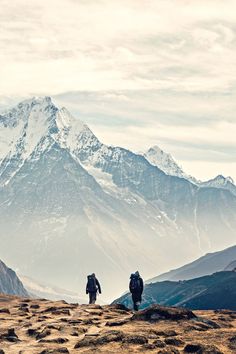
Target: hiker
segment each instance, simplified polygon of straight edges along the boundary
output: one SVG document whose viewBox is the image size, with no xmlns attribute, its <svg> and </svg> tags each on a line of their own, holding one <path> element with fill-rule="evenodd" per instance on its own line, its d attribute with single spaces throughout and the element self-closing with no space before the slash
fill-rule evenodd
<svg viewBox="0 0 236 354">
<path fill-rule="evenodd" d="M 97 296 L 97 293 L 98 291 L 100 295 L 101 293 L 101 287 L 99 282 L 96 277 L 94 273 L 90 275 L 88 275 L 87 280 L 86 290 L 86 294 L 89 294 L 89 304 L 95 304 Z"/>
<path fill-rule="evenodd" d="M 137 271 L 133 274 L 131 274 L 130 279 L 129 288 L 132 295 L 133 305 L 133 309 L 136 311 L 138 311 L 138 309 L 141 303 L 142 299 L 142 295 L 144 286 L 143 284 L 143 280 L 140 276 L 139 272 Z"/>
</svg>

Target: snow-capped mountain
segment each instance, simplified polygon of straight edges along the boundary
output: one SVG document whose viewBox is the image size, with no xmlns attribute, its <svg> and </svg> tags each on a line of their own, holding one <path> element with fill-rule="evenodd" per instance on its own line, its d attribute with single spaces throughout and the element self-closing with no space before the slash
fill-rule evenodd
<svg viewBox="0 0 236 354">
<path fill-rule="evenodd" d="M 236 187 L 234 181 L 231 177 L 225 177 L 221 175 L 218 175 L 213 179 L 203 182 L 200 183 L 201 187 L 209 187 L 226 189 L 236 196 Z"/>
<path fill-rule="evenodd" d="M 170 267 L 177 266 L 185 260 L 186 262 L 212 248 L 222 248 L 234 242 L 236 226 L 236 197 L 220 188 L 200 188 L 186 179 L 168 175 L 152 164 L 143 156 L 122 148 L 107 146 L 100 142 L 87 125 L 71 115 L 66 109 L 55 106 L 49 97 L 24 101 L 10 111 L 1 114 L 0 123 L 0 144 L 1 148 L 0 163 L 0 251 L 23 274 L 68 289 L 79 291 L 79 296 L 83 298 L 86 275 L 95 271 L 102 283 L 106 300 L 126 289 L 129 273 L 137 269 L 141 270 L 144 277 L 149 277 Z"/>
<path fill-rule="evenodd" d="M 181 166 L 175 161 L 171 154 L 165 152 L 156 145 L 147 150 L 143 155 L 151 164 L 158 167 L 168 175 L 175 176 L 189 180 L 192 183 L 201 187 L 208 187 L 219 188 L 228 190 L 236 196 L 236 187 L 234 182 L 231 177 L 225 177 L 221 175 L 216 176 L 215 178 L 207 181 L 202 181 L 198 180 L 194 177 L 185 173 Z"/>
<path fill-rule="evenodd" d="M 143 154 L 144 157 L 153 165 L 159 168 L 167 174 L 167 175 L 176 176 L 180 178 L 184 178 L 195 184 L 197 184 L 199 181 L 193 177 L 185 173 L 182 168 L 169 153 L 165 152 L 156 145 L 152 147 L 151 147 L 145 152 Z"/>
<path fill-rule="evenodd" d="M 166 173 L 166 174 L 176 176 L 182 178 L 186 178 L 187 176 L 184 172 L 182 168 L 181 168 L 170 154 L 165 152 L 156 145 L 152 147 L 150 147 L 145 153 L 144 151 L 143 155 L 152 165 L 156 166 Z"/>
</svg>

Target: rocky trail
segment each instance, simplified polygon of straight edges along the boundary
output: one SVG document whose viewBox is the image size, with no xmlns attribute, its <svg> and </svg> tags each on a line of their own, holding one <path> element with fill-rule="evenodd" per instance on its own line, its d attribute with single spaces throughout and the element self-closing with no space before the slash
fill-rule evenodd
<svg viewBox="0 0 236 354">
<path fill-rule="evenodd" d="M 236 312 L 224 310 L 220 311 L 191 311 L 175 308 L 168 308 L 155 305 L 145 310 L 134 313 L 122 305 L 113 305 L 109 306 L 68 304 L 63 301 L 54 302 L 43 299 L 29 299 L 4 295 L 0 295 L 0 354 L 25 354 L 88 353 L 200 353 L 236 353 Z"/>
</svg>

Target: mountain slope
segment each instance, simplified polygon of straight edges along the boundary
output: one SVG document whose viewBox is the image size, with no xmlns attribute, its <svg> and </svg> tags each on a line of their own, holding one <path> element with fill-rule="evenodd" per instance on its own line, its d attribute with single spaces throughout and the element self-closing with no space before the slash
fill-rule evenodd
<svg viewBox="0 0 236 354">
<path fill-rule="evenodd" d="M 42 298 L 56 301 L 59 300 L 63 300 L 69 303 L 78 303 L 82 304 L 87 303 L 87 299 L 83 298 L 79 298 L 77 293 L 56 287 L 50 284 L 40 283 L 34 279 L 31 278 L 26 276 L 19 276 L 19 277 L 28 293 L 33 298 Z"/>
<path fill-rule="evenodd" d="M 145 157 L 119 147 L 108 146 L 101 143 L 87 125 L 75 118 L 64 108 L 57 108 L 48 96 L 25 101 L 1 116 L 0 143 L 2 147 L 0 162 L 0 224 L 2 232 L 0 236 L 0 248 L 9 261 L 23 274 L 76 291 L 82 298 L 87 274 L 95 271 L 109 297 L 114 297 L 121 289 L 125 289 L 127 275 L 135 269 L 142 269 L 143 276 L 148 277 L 157 269 L 161 271 L 197 257 L 205 250 L 221 248 L 234 242 L 236 226 L 236 198 L 229 192 L 222 189 L 210 188 L 200 188 L 183 178 L 167 175 L 157 167 L 149 163 Z M 116 280 L 114 284 L 109 281 L 113 276 Z"/>
<path fill-rule="evenodd" d="M 235 271 L 236 269 L 236 260 L 235 260 L 231 262 L 230 262 L 228 266 L 224 268 L 226 269 L 223 270 L 228 271 Z"/>
<path fill-rule="evenodd" d="M 236 304 L 235 300 L 236 294 L 236 272 L 219 272 L 211 275 L 193 279 L 192 280 L 176 282 L 170 281 L 158 282 L 146 285 L 144 290 L 142 307 L 146 307 L 156 303 L 168 306 L 179 306 L 196 310 L 227 309 L 236 310 Z M 130 307 L 132 303 L 130 295 L 128 293 L 114 302 L 116 303 L 120 303 Z M 225 295 L 227 291 L 227 297 Z"/>
<path fill-rule="evenodd" d="M 151 282 L 161 281 L 168 280 L 185 280 L 194 278 L 220 271 L 225 270 L 228 265 L 233 261 L 235 261 L 236 257 L 236 246 L 234 246 L 221 251 L 207 254 L 204 256 L 194 261 L 179 268 L 166 273 L 160 275 L 148 281 L 148 283 Z"/>
<path fill-rule="evenodd" d="M 17 276 L 15 272 L 11 269 L 6 266 L 5 263 L 0 260 L 0 293 L 8 294 L 11 295 L 28 296 L 28 294 L 19 278 Z"/>
</svg>

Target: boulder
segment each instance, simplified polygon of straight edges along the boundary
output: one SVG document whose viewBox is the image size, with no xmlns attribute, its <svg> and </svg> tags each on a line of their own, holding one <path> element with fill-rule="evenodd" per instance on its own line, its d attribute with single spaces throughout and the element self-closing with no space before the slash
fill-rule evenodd
<svg viewBox="0 0 236 354">
<path fill-rule="evenodd" d="M 153 305 L 148 308 L 141 311 L 139 311 L 132 316 L 131 320 L 151 321 L 153 322 L 161 320 L 170 320 L 174 321 L 183 320 L 188 320 L 196 318 L 196 317 L 192 311 L 186 309 L 180 308 L 170 307 L 166 307 L 157 305 Z"/>
<path fill-rule="evenodd" d="M 208 354 L 223 354 L 216 346 L 212 345 L 203 345 L 199 343 L 190 343 L 192 344 L 187 344 L 184 349 L 184 352 L 187 353 Z"/>
<path fill-rule="evenodd" d="M 145 336 L 141 335 L 127 335 L 123 338 L 122 342 L 124 343 L 135 344 L 146 344 L 148 343 L 148 339 Z"/>
</svg>

